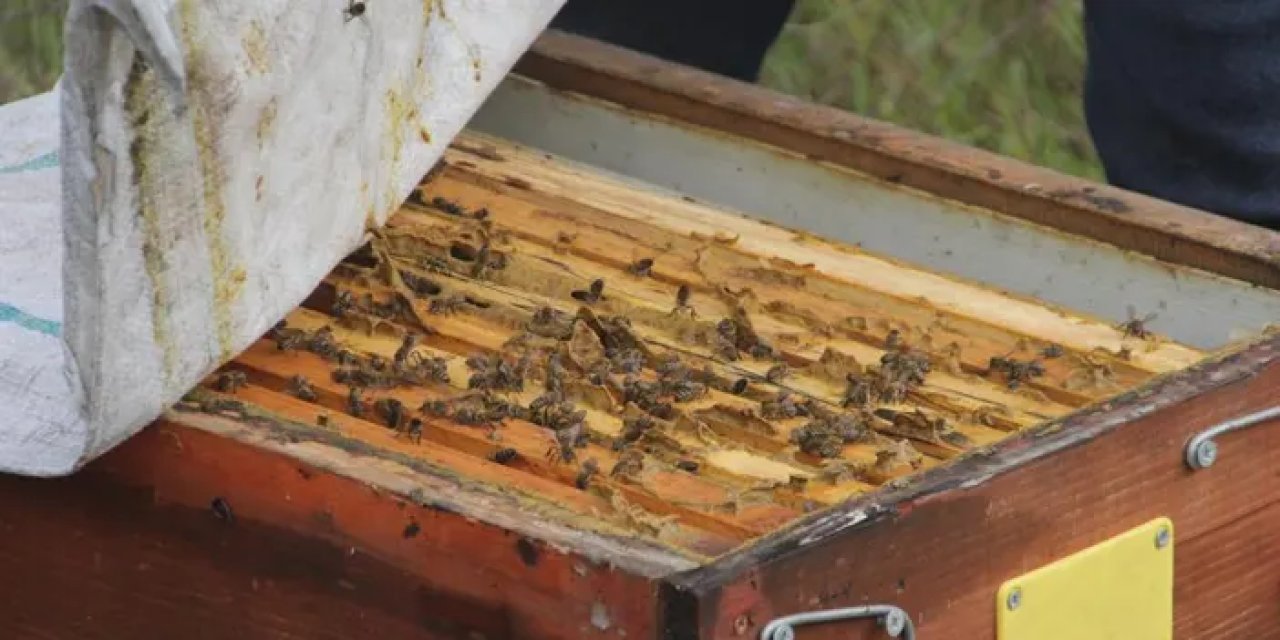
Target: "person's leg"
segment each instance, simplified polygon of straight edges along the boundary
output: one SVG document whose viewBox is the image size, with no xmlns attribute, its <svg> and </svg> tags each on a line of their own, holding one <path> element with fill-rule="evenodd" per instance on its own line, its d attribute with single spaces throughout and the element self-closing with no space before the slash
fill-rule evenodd
<svg viewBox="0 0 1280 640">
<path fill-rule="evenodd" d="M 1086 0 L 1086 29 L 1089 57 L 1085 104 L 1090 129 L 1110 182 L 1118 186 L 1264 226 L 1280 227 L 1280 0 Z"/>
<path fill-rule="evenodd" d="M 552 27 L 600 40 L 669 60 L 749 82 L 756 80 L 765 54 L 776 38 L 790 13 L 794 0 L 569 0 L 553 22 Z"/>
</svg>

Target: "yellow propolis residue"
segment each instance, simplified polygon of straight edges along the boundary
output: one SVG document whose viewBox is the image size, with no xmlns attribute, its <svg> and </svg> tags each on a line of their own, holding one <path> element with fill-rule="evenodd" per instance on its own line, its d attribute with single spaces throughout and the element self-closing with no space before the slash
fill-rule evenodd
<svg viewBox="0 0 1280 640">
<path fill-rule="evenodd" d="M 243 267 L 232 264 L 223 232 L 226 211 L 222 193 L 225 177 L 217 153 L 214 127 L 207 107 L 209 86 L 215 79 L 207 77 L 201 57 L 202 53 L 195 23 L 197 6 L 196 0 L 183 0 L 180 6 L 182 33 L 186 54 L 185 64 L 188 74 L 189 98 L 196 144 L 201 170 L 204 211 L 203 226 L 210 256 L 214 294 L 212 305 L 220 359 L 228 359 L 234 355 L 233 325 L 231 307 L 242 291 L 245 275 Z"/>
<path fill-rule="evenodd" d="M 163 97 L 154 71 L 149 68 L 138 53 L 124 89 L 125 107 L 135 137 L 129 150 L 138 192 L 138 208 L 144 238 L 142 248 L 145 270 L 152 289 L 152 330 L 155 343 L 162 350 L 162 373 L 166 381 L 172 378 L 176 355 L 169 331 L 167 313 L 170 293 L 163 278 L 166 270 L 165 251 L 156 199 L 161 180 L 148 161 L 165 141 L 163 132 L 173 124 L 170 109 Z"/>
</svg>

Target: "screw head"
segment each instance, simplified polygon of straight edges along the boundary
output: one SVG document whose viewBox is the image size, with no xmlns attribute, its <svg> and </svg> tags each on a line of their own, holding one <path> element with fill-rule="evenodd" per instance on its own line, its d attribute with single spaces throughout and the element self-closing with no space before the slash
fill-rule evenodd
<svg viewBox="0 0 1280 640">
<path fill-rule="evenodd" d="M 1195 452 L 1195 457 L 1197 464 L 1200 468 L 1207 468 L 1213 465 L 1216 460 L 1218 452 L 1218 448 L 1215 442 L 1211 440 L 1206 440 L 1198 445 Z"/>
<path fill-rule="evenodd" d="M 1007 609 L 1011 611 L 1017 610 L 1020 606 L 1022 601 L 1022 592 L 1020 587 L 1014 587 L 1009 593 L 1006 600 Z"/>
<path fill-rule="evenodd" d="M 1162 549 L 1167 547 L 1171 541 L 1171 530 L 1166 526 L 1162 526 L 1157 532 L 1155 539 L 1155 545 L 1157 549 Z"/>
<path fill-rule="evenodd" d="M 896 638 L 900 636 L 906 628 L 907 622 L 906 616 L 904 612 L 899 610 L 894 610 L 886 614 L 883 619 L 883 623 L 885 631 L 890 637 Z"/>
<path fill-rule="evenodd" d="M 791 626 L 787 625 L 781 627 L 776 630 L 773 638 L 777 640 L 795 640 L 796 635 L 794 630 Z"/>
</svg>

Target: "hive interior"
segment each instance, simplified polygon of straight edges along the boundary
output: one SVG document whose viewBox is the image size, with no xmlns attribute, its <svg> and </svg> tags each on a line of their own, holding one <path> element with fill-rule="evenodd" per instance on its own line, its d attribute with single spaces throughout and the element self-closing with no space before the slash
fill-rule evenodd
<svg viewBox="0 0 1280 640">
<path fill-rule="evenodd" d="M 372 243 L 346 259 L 284 323 L 207 381 L 186 407 L 215 412 L 243 403 L 321 432 L 341 435 L 522 498 L 531 512 L 587 529 L 646 539 L 695 559 L 715 556 L 802 516 L 887 484 L 909 482 L 910 475 L 1195 362 L 1202 353 L 1146 333 L 1140 322 L 1115 326 L 724 211 L 478 134 L 465 134 Z"/>
</svg>

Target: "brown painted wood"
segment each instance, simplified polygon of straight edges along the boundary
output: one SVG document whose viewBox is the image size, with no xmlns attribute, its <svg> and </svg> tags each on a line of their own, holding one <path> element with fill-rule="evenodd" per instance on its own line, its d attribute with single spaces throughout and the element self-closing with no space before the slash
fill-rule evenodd
<svg viewBox="0 0 1280 640">
<path fill-rule="evenodd" d="M 916 619 L 925 638 L 992 638 L 995 593 L 1002 582 L 1162 515 L 1172 517 L 1177 531 L 1175 613 L 1179 638 L 1232 638 L 1245 629 L 1251 638 L 1280 635 L 1276 542 L 1280 520 L 1280 420 L 1222 437 L 1218 465 L 1195 473 L 1183 466 L 1182 450 L 1190 436 L 1215 423 L 1275 405 L 1280 395 L 1280 337 L 1271 337 L 1236 354 L 1166 378 L 1152 386 L 1010 440 L 986 456 L 974 456 L 929 473 L 895 495 L 861 498 L 672 580 L 666 597 L 668 620 L 696 625 L 700 638 L 724 638 L 755 634 L 773 616 L 880 601 L 902 606 Z M 869 625 L 818 626 L 801 637 L 879 637 Z M 668 638 L 696 637 L 672 625 Z"/>
<path fill-rule="evenodd" d="M 817 160 L 849 167 L 876 177 L 1139 252 L 1170 262 L 1195 267 L 1265 286 L 1280 287 L 1280 234 L 1197 210 L 1066 175 L 775 92 L 569 34 L 551 31 L 544 34 L 517 66 L 517 71 L 558 89 L 572 91 L 784 148 Z"/>
<path fill-rule="evenodd" d="M 609 636 L 625 630 L 630 638 L 653 635 L 653 587 L 650 582 L 434 505 L 413 503 L 366 484 L 201 428 L 167 420 L 152 426 L 71 478 L 53 480 L 0 477 L 0 636 L 20 638 L 414 638 L 555 638 Z M 228 504 L 234 520 L 218 517 L 210 506 L 215 498 Z"/>
</svg>

